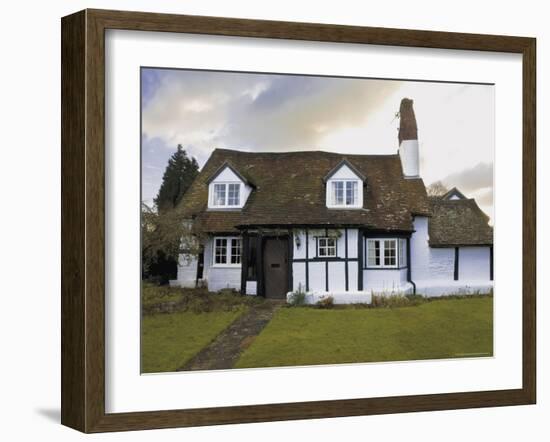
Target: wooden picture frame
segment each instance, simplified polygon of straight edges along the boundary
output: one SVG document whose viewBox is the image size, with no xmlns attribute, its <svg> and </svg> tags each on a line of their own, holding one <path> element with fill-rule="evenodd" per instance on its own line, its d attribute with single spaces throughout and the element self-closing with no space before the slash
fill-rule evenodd
<svg viewBox="0 0 550 442">
<path fill-rule="evenodd" d="M 536 314 L 535 300 L 536 278 L 536 73 L 535 68 L 536 42 L 533 38 L 301 23 L 99 10 L 86 10 L 62 18 L 62 341 L 62 424 L 86 432 L 97 432 L 333 417 L 528 404 L 536 403 Z M 105 33 L 107 29 L 154 31 L 297 40 L 516 53 L 522 55 L 523 77 L 523 320 L 523 386 L 518 389 L 306 402 L 107 414 L 105 408 L 105 144 Z"/>
</svg>

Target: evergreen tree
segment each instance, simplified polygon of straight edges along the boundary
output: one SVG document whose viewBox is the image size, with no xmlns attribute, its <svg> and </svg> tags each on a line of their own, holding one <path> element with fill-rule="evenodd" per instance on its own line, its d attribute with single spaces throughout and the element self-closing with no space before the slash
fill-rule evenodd
<svg viewBox="0 0 550 442">
<path fill-rule="evenodd" d="M 177 150 L 171 157 L 165 170 L 162 183 L 156 198 L 155 197 L 154 201 L 160 213 L 174 208 L 179 202 L 197 175 L 199 167 L 195 158 L 189 158 L 186 152 L 181 145 L 177 145 Z"/>
<path fill-rule="evenodd" d="M 157 211 L 142 204 L 142 278 L 166 285 L 170 279 L 175 279 L 177 275 L 177 261 L 180 251 L 183 234 L 182 230 L 184 226 L 175 208 L 197 175 L 199 167 L 195 158 L 189 158 L 182 146 L 178 145 L 177 150 L 169 159 L 158 194 L 154 200 Z"/>
</svg>

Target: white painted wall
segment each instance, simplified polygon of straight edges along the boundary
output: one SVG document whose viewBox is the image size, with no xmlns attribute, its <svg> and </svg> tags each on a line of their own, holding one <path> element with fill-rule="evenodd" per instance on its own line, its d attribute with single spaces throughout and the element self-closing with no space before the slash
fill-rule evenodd
<svg viewBox="0 0 550 442">
<path fill-rule="evenodd" d="M 490 247 L 461 247 L 459 250 L 459 280 L 485 281 L 490 279 Z"/>
<path fill-rule="evenodd" d="M 310 292 L 306 294 L 305 301 L 306 304 L 315 304 L 327 297 L 332 296 L 334 304 L 370 304 L 372 299 L 372 292 L 360 291 L 362 292 L 316 292 L 314 293 Z M 287 293 L 287 301 L 291 300 L 292 293 Z"/>
<path fill-rule="evenodd" d="M 305 268 L 306 266 L 304 262 L 293 262 L 292 268 L 293 270 L 293 286 L 291 290 L 296 291 L 300 289 L 305 292 L 306 288 L 306 283 Z"/>
<path fill-rule="evenodd" d="M 346 291 L 345 278 L 345 262 L 328 262 L 328 272 L 329 280 L 328 278 L 329 286 L 329 291 Z"/>
<path fill-rule="evenodd" d="M 240 205 L 237 207 L 239 208 L 243 208 L 252 190 L 252 188 L 241 180 L 228 166 L 209 184 L 208 209 L 220 209 L 220 207 L 213 205 L 213 194 L 214 184 L 219 183 L 240 183 Z M 237 208 L 233 206 L 230 208 Z"/>
<path fill-rule="evenodd" d="M 445 280 L 450 281 L 454 279 L 455 248 L 429 248 L 429 265 L 428 269 L 429 275 L 429 279 L 436 280 Z"/>
<path fill-rule="evenodd" d="M 193 288 L 196 284 L 197 270 L 198 262 L 197 257 L 188 255 L 180 255 L 178 263 L 177 274 L 177 279 L 169 281 L 171 286 L 175 286 Z"/>
<path fill-rule="evenodd" d="M 418 216 L 414 218 L 413 225 L 414 232 L 411 236 L 410 242 L 411 252 L 410 257 L 411 277 L 414 281 L 419 280 L 429 279 L 429 273 L 428 269 L 429 263 L 428 224 L 428 217 Z"/>
<path fill-rule="evenodd" d="M 252 295 L 256 296 L 257 294 L 257 281 L 246 281 L 246 288 L 245 290 L 247 295 Z"/>
<path fill-rule="evenodd" d="M 240 291 L 241 287 L 241 266 L 213 267 L 213 238 L 208 238 L 205 244 L 204 257 L 204 270 L 203 277 L 206 282 L 209 291 L 217 291 L 228 288 Z"/>
<path fill-rule="evenodd" d="M 403 140 L 399 147 L 399 154 L 401 161 L 402 165 L 403 173 L 405 177 L 417 177 L 420 175 L 419 166 L 419 149 L 418 140 Z"/>
<path fill-rule="evenodd" d="M 490 247 L 459 247 L 459 281 L 454 281 L 454 269 L 455 251 L 454 247 L 444 248 L 429 248 L 428 217 L 416 217 L 414 221 L 414 232 L 411 238 L 411 277 L 417 288 L 417 293 L 427 296 L 440 296 L 459 293 L 464 294 L 472 294 L 478 291 L 487 292 L 493 287 L 493 283 L 490 279 Z"/>
<path fill-rule="evenodd" d="M 326 292 L 325 267 L 325 262 L 309 262 L 309 291 L 314 292 Z"/>
<path fill-rule="evenodd" d="M 327 267 L 325 262 L 313 262 L 309 261 L 309 288 L 310 292 L 321 292 L 326 293 L 326 271 Z M 329 292 L 338 291 L 345 292 L 345 262 L 333 261 L 329 261 L 328 265 L 329 281 Z M 305 230 L 299 229 L 294 232 L 293 239 L 293 259 L 306 259 L 306 239 Z M 293 271 L 293 290 L 296 291 L 301 286 L 304 291 L 306 288 L 305 262 L 294 262 L 292 267 Z M 345 258 L 346 238 L 344 229 L 328 229 L 329 236 L 337 238 L 337 256 L 340 258 Z M 317 255 L 317 244 L 316 237 L 322 236 L 326 235 L 325 229 L 308 229 L 309 259 L 314 259 Z M 348 262 L 348 287 L 349 291 L 357 291 L 358 267 L 358 261 L 353 262 Z M 358 250 L 357 245 L 358 229 L 348 229 L 348 258 L 356 259 Z M 300 247 L 296 246 L 296 237 L 299 237 Z"/>
<path fill-rule="evenodd" d="M 373 291 L 376 293 L 385 293 L 389 294 L 394 293 L 401 293 L 406 291 L 410 288 L 407 282 L 407 269 L 370 269 L 366 270 L 363 270 L 363 288 L 367 291 Z"/>
<path fill-rule="evenodd" d="M 350 292 L 357 291 L 358 289 L 358 262 L 356 261 L 354 262 L 348 262 L 348 268 L 349 286 L 349 290 Z"/>
<path fill-rule="evenodd" d="M 305 230 L 301 229 L 296 229 L 293 234 L 293 259 L 306 259 L 306 239 Z M 309 248 L 308 255 L 310 259 L 315 258 L 317 253 L 316 246 L 316 237 L 324 237 L 326 234 L 324 229 L 308 229 L 308 238 Z M 337 256 L 341 258 L 345 258 L 345 232 L 343 228 L 341 229 L 328 229 L 329 236 L 337 238 Z M 348 258 L 357 258 L 357 241 L 358 229 L 348 229 Z M 297 246 L 296 241 L 296 237 L 299 237 L 300 247 Z"/>
</svg>

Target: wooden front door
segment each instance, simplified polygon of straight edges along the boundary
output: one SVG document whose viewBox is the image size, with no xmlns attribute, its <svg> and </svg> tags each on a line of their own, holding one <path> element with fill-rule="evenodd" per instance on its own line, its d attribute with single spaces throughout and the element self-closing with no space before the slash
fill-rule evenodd
<svg viewBox="0 0 550 442">
<path fill-rule="evenodd" d="M 288 237 L 266 238 L 263 252 L 265 291 L 265 298 L 285 299 L 288 291 Z"/>
</svg>

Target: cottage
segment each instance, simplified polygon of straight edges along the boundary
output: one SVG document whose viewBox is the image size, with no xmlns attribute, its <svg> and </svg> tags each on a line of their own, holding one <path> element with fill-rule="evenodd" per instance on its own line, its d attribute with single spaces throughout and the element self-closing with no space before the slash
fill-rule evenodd
<svg viewBox="0 0 550 442">
<path fill-rule="evenodd" d="M 403 99 L 400 108 L 399 148 L 395 155 L 348 155 L 317 151 L 269 153 L 255 153 L 223 149 L 215 150 L 182 200 L 181 205 L 182 220 L 191 221 L 195 232 L 202 243 L 202 251 L 196 256 L 182 256 L 174 285 L 190 287 L 202 282 L 212 291 L 228 288 L 240 290 L 244 294 L 283 299 L 300 289 L 306 292 L 308 302 L 315 302 L 323 296 L 332 295 L 336 303 L 370 302 L 372 294 L 415 293 L 431 296 L 459 293 L 487 292 L 493 285 L 493 233 L 487 217 L 473 199 L 467 199 L 456 187 L 441 197 L 428 197 L 424 183 L 419 173 L 419 146 L 412 100 Z"/>
</svg>

